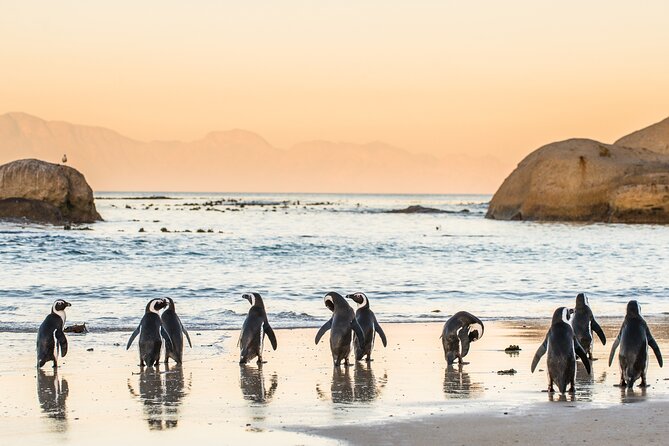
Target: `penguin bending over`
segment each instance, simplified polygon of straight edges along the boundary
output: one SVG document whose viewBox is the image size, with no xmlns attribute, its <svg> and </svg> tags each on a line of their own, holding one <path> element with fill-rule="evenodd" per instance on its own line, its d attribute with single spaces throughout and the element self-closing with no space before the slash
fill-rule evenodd
<svg viewBox="0 0 669 446">
<path fill-rule="evenodd" d="M 648 345 L 652 348 L 660 367 L 664 366 L 660 349 L 652 335 L 649 328 L 640 313 L 640 306 L 636 300 L 630 300 L 627 305 L 626 315 L 619 333 L 612 346 L 609 358 L 609 366 L 611 366 L 616 349 L 620 346 L 619 356 L 620 372 L 620 387 L 632 388 L 635 381 L 641 377 L 640 387 L 647 387 L 646 376 L 648 364 Z"/>
<path fill-rule="evenodd" d="M 592 346 L 593 340 L 592 331 L 595 331 L 603 345 L 606 345 L 606 337 L 602 329 L 596 321 L 589 305 L 588 298 L 583 293 L 579 293 L 576 298 L 576 302 L 573 315 L 571 320 L 571 324 L 576 338 L 588 355 L 589 359 L 593 359 L 592 350 Z"/>
<path fill-rule="evenodd" d="M 40 368 L 44 366 L 46 362 L 53 361 L 53 368 L 57 368 L 57 359 L 58 353 L 55 349 L 59 349 L 61 357 L 65 357 L 68 350 L 68 345 L 66 337 L 63 331 L 64 324 L 66 319 L 65 308 L 71 306 L 71 304 L 62 299 L 58 299 L 52 305 L 51 312 L 42 323 L 39 328 L 36 344 L 37 360 L 37 367 Z"/>
<path fill-rule="evenodd" d="M 364 342 L 361 348 L 358 342 L 354 343 L 355 360 L 360 361 L 366 355 L 366 362 L 372 362 L 371 353 L 374 345 L 375 335 L 378 332 L 384 347 L 388 346 L 385 334 L 379 324 L 374 313 L 370 308 L 367 296 L 361 292 L 356 293 L 347 295 L 346 297 L 356 302 L 358 307 L 355 313 L 355 317 L 363 332 L 364 336 Z"/>
<path fill-rule="evenodd" d="M 164 362 L 167 364 L 170 357 L 178 364 L 182 364 L 184 342 L 183 335 L 187 336 L 186 337 L 189 345 L 192 349 L 192 344 L 188 333 L 176 312 L 173 299 L 168 297 L 167 299 L 167 306 L 161 315 L 160 319 L 163 327 L 169 336 L 171 343 L 166 343 L 165 348 L 165 357 Z"/>
<path fill-rule="evenodd" d="M 318 331 L 315 338 L 315 342 L 317 345 L 325 332 L 331 329 L 330 344 L 334 365 L 338 367 L 343 359 L 346 366 L 349 366 L 349 356 L 351 348 L 352 335 L 351 331 L 355 332 L 356 341 L 360 350 L 364 349 L 365 337 L 362 329 L 356 319 L 354 311 L 345 299 L 339 294 L 335 292 L 330 292 L 324 296 L 324 303 L 333 313 L 332 317 Z"/>
<path fill-rule="evenodd" d="M 255 358 L 258 358 L 257 363 L 262 364 L 262 356 L 264 336 L 267 335 L 271 343 L 273 350 L 277 350 L 277 341 L 273 330 L 269 323 L 264 305 L 263 299 L 259 293 L 246 293 L 241 296 L 250 302 L 251 306 L 242 328 L 238 342 L 240 349 L 240 364 L 245 364 Z"/>
<path fill-rule="evenodd" d="M 567 391 L 567 384 L 570 384 L 569 393 L 575 392 L 576 361 L 576 354 L 582 360 L 588 375 L 591 371 L 590 362 L 585 351 L 576 338 L 570 323 L 570 319 L 574 310 L 559 306 L 555 311 L 552 318 L 551 326 L 543 342 L 536 352 L 531 365 L 531 373 L 535 371 L 537 365 L 542 356 L 547 353 L 547 365 L 549 382 L 548 391 L 554 392 L 554 382 L 558 387 L 559 392 L 563 394 Z"/>
<path fill-rule="evenodd" d="M 138 326 L 132 334 L 127 344 L 126 350 L 128 350 L 139 333 L 139 355 L 141 367 L 158 365 L 162 343 L 162 339 L 165 339 L 166 349 L 174 350 L 170 337 L 162 325 L 159 311 L 167 306 L 167 300 L 156 298 L 148 302 L 145 309 L 145 313 Z"/>
<path fill-rule="evenodd" d="M 481 320 L 475 316 L 465 311 L 461 311 L 456 313 L 447 320 L 444 326 L 441 337 L 447 364 L 452 365 L 457 358 L 460 364 L 468 364 L 462 360 L 468 353 L 471 342 L 475 342 L 483 336 L 484 326 Z"/>
</svg>

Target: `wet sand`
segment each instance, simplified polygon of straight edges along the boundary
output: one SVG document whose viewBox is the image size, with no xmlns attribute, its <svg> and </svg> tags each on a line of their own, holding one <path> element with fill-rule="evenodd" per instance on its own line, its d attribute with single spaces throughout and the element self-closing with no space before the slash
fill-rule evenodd
<svg viewBox="0 0 669 446">
<path fill-rule="evenodd" d="M 625 445 L 633 439 L 647 443 L 658 442 L 669 433 L 665 421 L 669 406 L 669 374 L 658 366 L 652 353 L 648 372 L 650 388 L 622 391 L 614 386 L 619 380 L 617 364 L 607 367 L 608 351 L 622 320 L 600 321 L 610 341 L 603 347 L 596 341 L 592 376 L 579 364 L 576 395 L 563 398 L 546 393 L 545 358 L 534 375 L 529 370 L 534 352 L 543 339 L 548 320 L 526 323 L 519 321 L 486 322 L 485 337 L 473 344 L 464 367 L 446 367 L 440 342 L 441 323 L 383 325 L 390 344 L 385 349 L 377 342 L 373 363 L 333 369 L 326 335 L 317 347 L 312 341 L 317 329 L 278 329 L 278 351 L 265 350 L 266 364 L 238 366 L 237 331 L 213 331 L 191 332 L 194 349 L 186 348 L 184 365 L 139 370 L 136 347 L 124 350 L 130 332 L 94 333 L 68 336 L 70 351 L 55 374 L 48 365 L 37 374 L 34 365 L 34 333 L 0 333 L 0 406 L 0 428 L 4 444 L 24 443 L 105 444 L 134 441 L 158 441 L 166 445 L 201 439 L 222 443 L 270 441 L 275 444 L 326 444 L 330 443 L 383 444 L 443 442 L 466 444 L 552 443 L 585 440 Z M 650 320 L 651 328 L 662 350 L 669 356 L 668 318 Z M 513 356 L 502 351 L 508 344 L 518 344 L 522 350 Z M 516 369 L 516 375 L 498 375 L 497 370 Z"/>
</svg>

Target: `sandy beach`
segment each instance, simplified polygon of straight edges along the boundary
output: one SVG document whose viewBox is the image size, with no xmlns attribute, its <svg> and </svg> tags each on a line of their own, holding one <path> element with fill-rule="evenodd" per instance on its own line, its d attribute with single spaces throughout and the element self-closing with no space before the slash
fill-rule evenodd
<svg viewBox="0 0 669 446">
<path fill-rule="evenodd" d="M 543 443 L 560 443 L 575 438 L 623 445 L 634 439 L 659 443 L 668 430 L 662 421 L 669 407 L 669 380 L 651 356 L 648 389 L 625 392 L 613 386 L 618 381 L 618 366 L 607 367 L 608 348 L 596 343 L 592 376 L 579 366 L 576 395 L 564 398 L 544 392 L 546 381 L 543 360 L 536 374 L 529 373 L 531 359 L 546 330 L 547 320 L 487 322 L 484 338 L 473 345 L 464 368 L 446 366 L 439 338 L 442 324 L 387 324 L 388 348 L 377 345 L 373 363 L 338 369 L 332 368 L 327 341 L 313 345 L 314 329 L 277 329 L 278 351 L 265 351 L 265 365 L 238 366 L 237 331 L 204 331 L 191 333 L 195 345 L 186 351 L 184 365 L 139 370 L 136 349 L 124 350 L 129 333 L 116 332 L 69 335 L 70 351 L 55 375 L 48 365 L 36 375 L 33 354 L 34 333 L 2 333 L 0 352 L 7 359 L 0 364 L 0 419 L 5 444 L 36 444 L 51 441 L 66 444 L 108 444 L 123 441 L 159 441 L 168 445 L 196 439 L 230 443 L 238 441 L 270 441 L 276 444 L 325 444 L 329 443 L 372 444 L 422 444 L 447 440 L 455 444 L 500 444 L 527 443 L 540 435 Z M 665 318 L 649 321 L 662 350 L 669 352 L 669 335 Z M 619 321 L 601 320 L 608 338 L 613 340 Z M 518 344 L 522 350 L 513 356 L 502 351 L 508 344 Z M 496 372 L 514 368 L 516 375 L 501 375 Z"/>
</svg>

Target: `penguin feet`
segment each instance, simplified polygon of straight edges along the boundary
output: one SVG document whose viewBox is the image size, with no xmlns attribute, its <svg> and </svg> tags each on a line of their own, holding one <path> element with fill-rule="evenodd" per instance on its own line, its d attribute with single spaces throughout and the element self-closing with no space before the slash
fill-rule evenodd
<svg viewBox="0 0 669 446">
<path fill-rule="evenodd" d="M 575 388 L 573 384 L 571 384 L 570 389 L 569 387 L 568 393 L 573 394 L 575 393 Z"/>
<path fill-rule="evenodd" d="M 555 392 L 552 382 L 550 385 L 549 383 L 548 389 L 548 393 L 553 393 Z"/>
</svg>

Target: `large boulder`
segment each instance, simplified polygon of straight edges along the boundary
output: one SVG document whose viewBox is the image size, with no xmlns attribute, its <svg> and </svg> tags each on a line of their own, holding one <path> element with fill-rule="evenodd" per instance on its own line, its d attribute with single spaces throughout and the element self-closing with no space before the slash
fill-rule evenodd
<svg viewBox="0 0 669 446">
<path fill-rule="evenodd" d="M 526 157 L 503 183 L 490 202 L 486 217 L 501 220 L 531 220 L 644 223 L 669 223 L 669 155 L 645 149 L 603 144 L 594 140 L 582 139 L 572 139 L 543 146 Z"/>
<path fill-rule="evenodd" d="M 96 210 L 92 190 L 81 173 L 70 167 L 46 162 L 34 159 L 24 159 L 11 162 L 0 166 L 0 218 L 21 219 L 56 224 L 67 222 L 76 223 L 91 223 L 102 219 Z"/>
<path fill-rule="evenodd" d="M 614 144 L 627 147 L 636 148 L 644 148 L 658 153 L 669 154 L 669 117 L 662 121 L 645 128 L 632 133 L 617 140 Z"/>
</svg>

